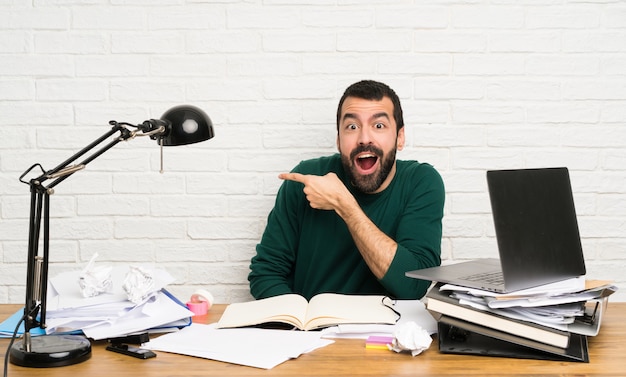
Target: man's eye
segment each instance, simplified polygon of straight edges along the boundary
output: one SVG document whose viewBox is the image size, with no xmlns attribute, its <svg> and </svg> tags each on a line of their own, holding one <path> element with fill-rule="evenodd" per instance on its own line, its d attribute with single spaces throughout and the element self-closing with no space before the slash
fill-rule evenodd
<svg viewBox="0 0 626 377">
<path fill-rule="evenodd" d="M 355 123 L 351 123 L 346 126 L 346 129 L 350 130 L 354 130 L 358 128 L 356 124 Z"/>
<path fill-rule="evenodd" d="M 375 128 L 380 129 L 381 129 L 385 128 L 385 124 L 383 123 L 376 123 L 375 126 Z"/>
</svg>

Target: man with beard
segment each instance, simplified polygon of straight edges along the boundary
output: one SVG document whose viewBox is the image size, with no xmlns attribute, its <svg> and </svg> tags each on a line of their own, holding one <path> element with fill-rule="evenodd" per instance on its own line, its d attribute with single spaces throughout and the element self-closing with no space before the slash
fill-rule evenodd
<svg viewBox="0 0 626 377">
<path fill-rule="evenodd" d="M 269 214 L 266 229 L 251 261 L 249 278 L 251 294 L 257 299 L 295 292 L 308 299 L 319 293 L 328 292 L 348 294 L 380 294 L 399 299 L 417 299 L 424 295 L 431 282 L 404 277 L 406 271 L 440 265 L 444 188 L 441 177 L 431 165 L 414 161 L 396 160 L 396 152 L 405 146 L 404 122 L 399 98 L 393 90 L 383 83 L 366 80 L 348 86 L 339 103 L 337 113 L 337 140 L 338 154 L 300 162 L 291 172 L 278 175 L 284 181 L 278 192 L 274 208 Z"/>
</svg>

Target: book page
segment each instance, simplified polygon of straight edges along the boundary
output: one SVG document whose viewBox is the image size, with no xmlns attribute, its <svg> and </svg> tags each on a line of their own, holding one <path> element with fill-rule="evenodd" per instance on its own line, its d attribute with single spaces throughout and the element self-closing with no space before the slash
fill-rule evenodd
<svg viewBox="0 0 626 377">
<path fill-rule="evenodd" d="M 287 294 L 254 301 L 239 303 L 235 303 L 228 305 L 221 318 L 218 322 L 218 328 L 226 328 L 250 326 L 273 322 L 280 322 L 290 324 L 298 328 L 302 328 L 308 304 L 305 298 L 296 294 Z"/>
<path fill-rule="evenodd" d="M 374 324 L 395 324 L 398 318 L 397 314 L 383 304 L 383 300 L 384 296 L 352 295 L 344 295 L 340 294 L 324 293 L 313 297 L 310 302 L 308 311 L 306 315 L 305 330 L 313 329 L 340 324 L 361 324 L 365 323 Z"/>
</svg>

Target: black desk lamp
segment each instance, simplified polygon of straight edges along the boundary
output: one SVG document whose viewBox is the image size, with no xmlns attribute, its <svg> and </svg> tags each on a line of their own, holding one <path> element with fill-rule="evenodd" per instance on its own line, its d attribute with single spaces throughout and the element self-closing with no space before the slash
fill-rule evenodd
<svg viewBox="0 0 626 377">
<path fill-rule="evenodd" d="M 29 185 L 31 193 L 25 306 L 24 311 L 24 337 L 11 346 L 10 359 L 13 364 L 29 367 L 55 367 L 75 364 L 89 359 L 91 355 L 91 343 L 82 335 L 46 335 L 31 337 L 30 330 L 37 327 L 45 329 L 49 254 L 49 200 L 55 186 L 76 172 L 83 169 L 87 164 L 120 142 L 139 136 L 149 136 L 152 140 L 157 140 L 160 146 L 173 146 L 194 143 L 210 139 L 214 136 L 212 121 L 201 109 L 191 106 L 177 106 L 165 112 L 160 119 L 150 119 L 139 125 L 110 121 L 111 130 L 53 169 L 46 172 L 40 164 L 34 164 L 20 176 L 20 181 Z M 118 132 L 121 134 L 79 163 L 72 163 Z M 26 182 L 23 178 L 36 168 L 40 168 L 42 174 Z M 39 236 L 43 222 L 43 255 L 39 255 Z M 161 172 L 163 169 L 163 152 L 161 148 Z"/>
</svg>

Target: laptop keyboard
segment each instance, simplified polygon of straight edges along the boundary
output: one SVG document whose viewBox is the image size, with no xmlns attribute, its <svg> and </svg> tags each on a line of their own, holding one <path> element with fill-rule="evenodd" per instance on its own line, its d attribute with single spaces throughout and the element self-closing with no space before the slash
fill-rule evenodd
<svg viewBox="0 0 626 377">
<path fill-rule="evenodd" d="M 493 285 L 504 284 L 504 281 L 502 271 L 496 271 L 494 272 L 487 272 L 479 273 L 467 276 L 462 279 L 472 281 L 477 281 L 486 282 Z"/>
</svg>

